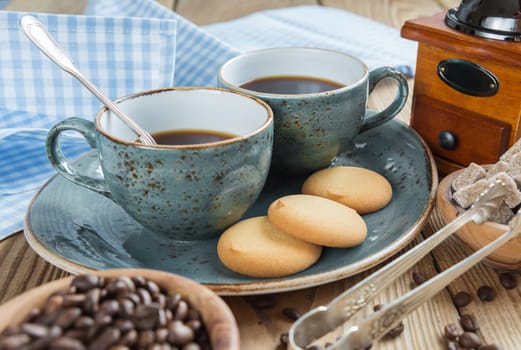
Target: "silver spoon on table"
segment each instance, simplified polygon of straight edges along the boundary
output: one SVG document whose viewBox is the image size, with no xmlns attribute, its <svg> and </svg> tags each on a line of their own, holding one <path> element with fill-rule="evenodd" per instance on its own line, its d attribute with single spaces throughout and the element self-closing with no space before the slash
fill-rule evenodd
<svg viewBox="0 0 521 350">
<path fill-rule="evenodd" d="M 157 144 L 151 135 L 126 115 L 113 101 L 108 98 L 79 71 L 76 67 L 71 59 L 63 49 L 59 45 L 42 24 L 37 19 L 29 15 L 21 17 L 20 25 L 27 37 L 50 59 L 65 71 L 76 78 L 100 100 L 104 103 L 104 105 L 125 123 L 138 137 L 142 143 L 152 145 Z"/>
</svg>

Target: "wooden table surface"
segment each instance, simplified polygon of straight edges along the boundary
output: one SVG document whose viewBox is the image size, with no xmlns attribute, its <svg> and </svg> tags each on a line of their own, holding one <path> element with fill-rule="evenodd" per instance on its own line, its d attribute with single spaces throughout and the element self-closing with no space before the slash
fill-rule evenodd
<svg viewBox="0 0 521 350">
<path fill-rule="evenodd" d="M 405 331 L 397 338 L 383 340 L 374 345 L 372 349 L 447 349 L 442 336 L 444 325 L 457 322 L 462 314 L 471 314 L 475 316 L 480 325 L 479 335 L 485 343 L 501 345 L 503 349 L 521 349 L 521 286 L 508 290 L 502 287 L 498 278 L 499 272 L 483 264 L 479 264 L 451 283 L 448 287 L 409 315 L 404 321 Z M 313 4 L 343 8 L 400 29 L 405 20 L 435 14 L 456 6 L 460 2 L 453 0 L 372 0 L 248 0 L 161 0 L 161 2 L 197 24 L 204 24 L 231 19 L 260 10 L 305 4 Z M 291 322 L 281 311 L 285 308 L 295 308 L 301 314 L 313 307 L 324 304 L 373 271 L 378 267 L 352 277 L 320 286 L 291 292 L 280 293 L 264 296 L 274 301 L 274 307 L 266 309 L 255 307 L 250 297 L 223 297 L 236 316 L 240 328 L 242 348 L 247 350 L 279 348 L 279 336 L 290 328 Z M 31 288 L 66 275 L 67 273 L 49 264 L 32 251 L 21 232 L 0 242 L 0 304 Z M 465 252 L 452 240 L 443 243 L 408 272 L 399 278 L 379 296 L 377 302 L 387 303 L 411 289 L 413 270 L 429 278 L 446 269 L 466 256 Z M 81 13 L 86 1 L 54 0 L 42 1 L 14 0 L 7 7 L 11 10 L 64 13 Z M 390 87 L 383 85 L 370 98 L 370 107 L 377 108 L 387 102 L 394 94 Z M 497 296 L 492 302 L 481 302 L 475 292 L 482 285 L 490 285 L 496 290 Z M 467 292 L 474 298 L 468 306 L 456 307 L 453 301 L 454 294 L 462 291 Z M 411 245 L 415 245 L 440 225 L 434 214 L 426 228 Z M 411 101 L 399 115 L 403 120 L 409 121 Z M 519 283 L 519 274 L 514 274 Z"/>
</svg>

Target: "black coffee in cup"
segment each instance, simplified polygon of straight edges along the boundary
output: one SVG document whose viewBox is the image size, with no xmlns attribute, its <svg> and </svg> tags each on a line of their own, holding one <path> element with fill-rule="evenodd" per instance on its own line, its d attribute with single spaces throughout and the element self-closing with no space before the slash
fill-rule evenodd
<svg viewBox="0 0 521 350">
<path fill-rule="evenodd" d="M 240 85 L 241 88 L 262 93 L 285 94 L 300 94 L 317 93 L 334 90 L 343 87 L 344 85 L 330 80 L 305 76 L 270 76 L 255 79 L 244 84 Z"/>
</svg>

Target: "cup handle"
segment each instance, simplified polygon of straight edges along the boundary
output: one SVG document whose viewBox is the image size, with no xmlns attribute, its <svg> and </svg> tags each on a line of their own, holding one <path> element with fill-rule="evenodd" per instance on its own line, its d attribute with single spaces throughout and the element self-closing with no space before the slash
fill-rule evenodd
<svg viewBox="0 0 521 350">
<path fill-rule="evenodd" d="M 51 128 L 48 134 L 46 142 L 46 151 L 51 164 L 58 173 L 70 181 L 76 184 L 99 193 L 111 199 L 110 191 L 107 187 L 103 179 L 94 178 L 80 173 L 65 157 L 59 143 L 59 136 L 63 131 L 72 130 L 78 132 L 85 138 L 91 148 L 97 149 L 96 134 L 96 129 L 93 122 L 77 117 L 72 117 L 62 121 Z"/>
<path fill-rule="evenodd" d="M 382 111 L 368 117 L 365 117 L 360 131 L 365 131 L 388 121 L 396 116 L 402 109 L 406 103 L 409 91 L 407 80 L 403 74 L 391 67 L 380 67 L 370 72 L 368 81 L 369 87 L 369 94 L 371 94 L 377 84 L 382 80 L 386 78 L 394 79 L 398 84 L 398 90 L 394 99 L 389 106 Z"/>
</svg>

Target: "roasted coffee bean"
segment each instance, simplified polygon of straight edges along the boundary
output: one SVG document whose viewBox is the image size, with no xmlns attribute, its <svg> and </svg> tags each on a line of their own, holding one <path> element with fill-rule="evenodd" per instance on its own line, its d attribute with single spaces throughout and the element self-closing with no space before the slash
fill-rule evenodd
<svg viewBox="0 0 521 350">
<path fill-rule="evenodd" d="M 173 345 L 181 346 L 190 342 L 194 340 L 194 333 L 192 329 L 188 327 L 179 320 L 175 320 L 170 322 L 168 326 L 169 334 L 168 338 L 169 342 L 175 344 Z"/>
<path fill-rule="evenodd" d="M 261 296 L 257 296 L 249 297 L 246 299 L 249 304 L 254 308 L 259 310 L 266 309 L 270 309 L 276 306 L 276 301 L 274 297 L 270 295 L 259 295 Z"/>
<path fill-rule="evenodd" d="M 447 344 L 447 350 L 460 350 L 460 348 L 459 344 L 455 341 L 448 341 Z"/>
<path fill-rule="evenodd" d="M 93 288 L 99 287 L 101 282 L 100 277 L 93 275 L 79 275 L 74 278 L 71 282 L 71 286 L 75 287 L 77 293 L 83 293 Z"/>
<path fill-rule="evenodd" d="M 120 314 L 124 317 L 128 317 L 134 314 L 135 310 L 135 303 L 129 299 L 125 298 L 122 298 L 118 299 L 119 306 L 119 310 Z"/>
<path fill-rule="evenodd" d="M 282 314 L 292 321 L 296 321 L 301 315 L 295 308 L 287 307 L 282 309 Z"/>
<path fill-rule="evenodd" d="M 61 305 L 63 305 L 63 307 L 78 307 L 82 306 L 85 301 L 87 295 L 83 294 L 67 294 L 62 296 L 62 300 Z"/>
<path fill-rule="evenodd" d="M 492 287 L 485 285 L 478 288 L 477 293 L 478 297 L 483 301 L 491 301 L 495 298 L 496 294 L 495 290 Z"/>
<path fill-rule="evenodd" d="M 134 305 L 140 304 L 140 298 L 136 293 L 132 292 L 126 292 L 119 295 L 118 294 L 118 299 L 127 299 L 134 303 Z"/>
<path fill-rule="evenodd" d="M 475 332 L 480 329 L 479 328 L 478 322 L 474 316 L 469 314 L 466 314 L 462 315 L 460 320 L 460 324 L 464 331 L 471 332 Z"/>
<path fill-rule="evenodd" d="M 457 307 L 464 307 L 468 305 L 471 301 L 471 296 L 469 293 L 465 292 L 461 291 L 463 292 L 458 292 L 454 297 L 454 302 Z"/>
<path fill-rule="evenodd" d="M 125 319 L 117 319 L 116 321 L 115 319 L 114 326 L 117 328 L 123 333 L 125 333 L 135 328 L 134 323 L 129 320 Z"/>
<path fill-rule="evenodd" d="M 153 295 L 155 295 L 161 293 L 161 289 L 160 288 L 157 284 L 152 281 L 146 281 L 146 289 Z"/>
<path fill-rule="evenodd" d="M 118 341 L 121 335 L 120 330 L 114 327 L 109 326 L 96 338 L 91 341 L 88 347 L 89 350 L 96 350 L 107 349 Z"/>
<path fill-rule="evenodd" d="M 190 320 L 186 322 L 186 325 L 191 328 L 194 332 L 197 332 L 202 326 L 202 322 L 199 320 Z"/>
<path fill-rule="evenodd" d="M 513 289 L 517 287 L 517 281 L 514 276 L 510 273 L 502 273 L 499 275 L 499 279 L 502 286 L 506 289 Z"/>
<path fill-rule="evenodd" d="M 425 276 L 417 272 L 412 272 L 412 278 L 415 284 L 418 285 L 419 285 L 425 282 L 428 279 Z"/>
<path fill-rule="evenodd" d="M 64 336 L 67 337 L 71 338 L 76 339 L 82 342 L 86 342 L 90 339 L 91 335 L 91 333 L 89 329 L 83 328 L 85 329 L 71 329 L 65 332 Z"/>
<path fill-rule="evenodd" d="M 49 345 L 49 350 L 83 350 L 87 348 L 78 340 L 73 338 L 65 337 L 60 337 L 51 341 Z"/>
<path fill-rule="evenodd" d="M 138 339 L 137 344 L 138 348 L 143 349 L 144 349 L 150 346 L 154 343 L 155 339 L 155 332 L 151 330 L 143 330 L 138 333 Z"/>
<path fill-rule="evenodd" d="M 400 322 L 397 326 L 391 329 L 386 335 L 386 336 L 391 338 L 395 338 L 402 334 L 404 330 L 404 326 L 402 322 Z"/>
<path fill-rule="evenodd" d="M 180 294 L 169 295 L 155 283 L 143 278 L 98 278 L 78 275 L 67 289 L 53 294 L 42 309 L 34 309 L 21 326 L 6 327 L 0 334 L 0 350 L 41 349 L 70 350 L 94 349 L 129 350 L 136 348 L 164 350 L 210 350 L 209 337 L 198 310 L 194 309 Z"/>
<path fill-rule="evenodd" d="M 386 335 L 386 336 L 390 338 L 394 338 L 400 335 L 404 330 L 404 326 L 403 322 L 400 322 L 397 326 L 391 329 Z M 377 312 L 385 306 L 384 304 L 377 304 L 373 306 L 373 311 Z"/>
<path fill-rule="evenodd" d="M 99 306 L 99 308 L 98 312 L 111 316 L 113 316 L 119 313 L 119 302 L 116 300 L 112 299 L 110 300 L 106 300 L 102 302 Z"/>
<path fill-rule="evenodd" d="M 177 306 L 174 313 L 174 320 L 184 320 L 186 317 L 188 313 L 189 308 L 187 302 L 183 300 L 180 300 L 177 304 Z"/>
<path fill-rule="evenodd" d="M 151 304 L 152 302 L 152 297 L 148 290 L 147 290 L 143 288 L 139 288 L 136 290 L 136 294 L 138 294 L 142 303 L 146 305 Z"/>
<path fill-rule="evenodd" d="M 34 323 L 26 323 L 21 326 L 21 331 L 26 334 L 33 338 L 39 338 L 47 336 L 49 331 L 49 328 L 43 325 L 38 324 Z"/>
<path fill-rule="evenodd" d="M 459 336 L 458 342 L 461 347 L 466 348 L 473 349 L 478 348 L 481 344 L 481 340 L 479 336 L 475 333 L 471 332 L 464 332 L 463 334 Z"/>
<path fill-rule="evenodd" d="M 138 332 L 135 330 L 130 330 L 130 331 L 124 334 L 123 335 L 119 342 L 120 343 L 123 345 L 130 347 L 134 346 L 137 343 L 138 339 Z"/>
<path fill-rule="evenodd" d="M 145 287 L 147 282 L 147 281 L 144 277 L 140 276 L 136 276 L 131 278 L 134 283 L 136 287 Z"/>
<path fill-rule="evenodd" d="M 483 345 L 479 347 L 479 350 L 502 350 L 502 347 L 499 346 L 495 344 L 486 344 L 488 345 Z"/>
<path fill-rule="evenodd" d="M 182 349 L 185 350 L 201 350 L 201 346 L 199 344 L 192 342 L 190 343 L 185 345 Z"/>
<path fill-rule="evenodd" d="M 8 335 L 0 339 L 0 348 L 4 348 L 8 350 L 13 349 L 17 349 L 21 347 L 30 343 L 31 339 L 29 335 L 21 333 L 16 334 Z"/>
<path fill-rule="evenodd" d="M 54 322 L 54 324 L 64 329 L 68 328 L 81 316 L 82 312 L 81 308 L 76 307 L 72 307 L 65 310 L 58 316 Z"/>
<path fill-rule="evenodd" d="M 101 290 L 98 288 L 90 288 L 85 295 L 85 299 L 83 303 L 83 307 L 85 312 L 89 314 L 91 314 L 97 311 L 98 310 L 101 297 Z"/>
<path fill-rule="evenodd" d="M 155 304 L 148 305 L 140 304 L 136 306 L 135 314 L 131 317 L 137 329 L 142 330 L 148 330 L 154 328 L 158 322 L 159 318 L 159 309 Z"/>
<path fill-rule="evenodd" d="M 158 342 L 162 343 L 167 341 L 167 338 L 169 333 L 167 328 L 160 328 L 155 330 L 155 340 Z"/>
</svg>

